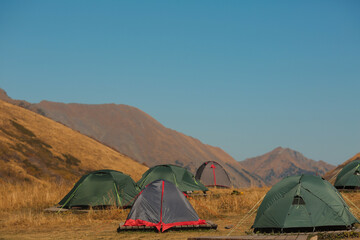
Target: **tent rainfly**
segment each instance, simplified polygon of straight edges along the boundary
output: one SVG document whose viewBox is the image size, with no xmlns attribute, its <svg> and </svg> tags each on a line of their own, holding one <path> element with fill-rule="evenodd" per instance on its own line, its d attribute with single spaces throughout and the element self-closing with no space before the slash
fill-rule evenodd
<svg viewBox="0 0 360 240">
<path fill-rule="evenodd" d="M 175 184 L 178 189 L 183 192 L 190 191 L 206 191 L 208 190 L 201 182 L 196 180 L 192 173 L 182 167 L 174 165 L 157 165 L 147 170 L 137 184 L 143 190 L 147 185 L 156 180 L 162 179 L 166 180 Z"/>
<path fill-rule="evenodd" d="M 348 229 L 352 227 L 354 223 L 359 223 L 350 211 L 347 205 L 338 191 L 330 183 L 318 176 L 308 175 L 301 175 L 299 176 L 293 176 L 285 178 L 281 181 L 273 186 L 267 194 L 258 209 L 256 218 L 253 225 L 254 231 L 267 232 L 286 232 L 301 231 L 308 232 L 318 230 L 331 230 Z"/>
<path fill-rule="evenodd" d="M 206 220 L 201 220 L 193 208 L 184 195 L 175 185 L 168 181 L 164 180 L 156 180 L 150 184 L 140 193 L 136 199 L 124 225 L 125 226 L 143 226 L 156 227 L 158 230 L 163 232 L 168 229 L 175 226 L 198 225 L 206 224 Z"/>
<path fill-rule="evenodd" d="M 210 161 L 203 163 L 197 170 L 195 178 L 200 181 L 207 187 L 219 187 L 228 188 L 231 186 L 231 182 L 229 177 L 227 173 L 223 167 L 218 163 L 214 161 Z"/>
<path fill-rule="evenodd" d="M 334 186 L 338 189 L 359 189 L 360 187 L 360 159 L 357 159 L 347 164 L 339 173 L 334 184 Z"/>
<path fill-rule="evenodd" d="M 134 181 L 133 181 L 131 177 L 115 170 L 98 170 L 85 175 L 75 184 L 73 188 L 58 204 L 63 208 L 71 208 L 75 207 L 84 208 L 94 207 L 101 208 L 109 206 L 126 207 L 131 206 L 136 196 L 139 192 Z"/>
</svg>

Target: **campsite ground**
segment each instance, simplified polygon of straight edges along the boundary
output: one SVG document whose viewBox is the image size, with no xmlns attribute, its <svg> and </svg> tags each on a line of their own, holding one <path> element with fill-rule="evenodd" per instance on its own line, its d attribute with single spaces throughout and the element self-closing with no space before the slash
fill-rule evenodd
<svg viewBox="0 0 360 240">
<path fill-rule="evenodd" d="M 158 233 L 153 231 L 145 232 L 129 232 L 117 233 L 116 230 L 119 225 L 119 222 L 124 221 L 124 218 L 109 220 L 103 220 L 99 219 L 91 222 L 87 219 L 78 218 L 79 222 L 71 224 L 61 224 L 57 225 L 51 224 L 47 225 L 22 227 L 21 226 L 5 228 L 0 229 L 0 239 L 54 239 L 92 239 L 185 239 L 189 237 L 200 236 L 226 236 L 230 231 L 229 229 L 225 229 L 225 226 L 234 225 L 239 221 L 239 215 L 234 215 L 232 216 L 226 216 L 219 218 L 214 217 L 211 220 L 219 225 L 217 230 L 205 230 L 171 231 L 163 233 Z M 245 235 L 244 231 L 248 229 L 254 219 L 254 216 L 244 222 L 237 231 L 236 231 L 230 236 Z M 48 218 L 52 218 L 52 214 L 48 214 Z M 88 216 L 84 216 L 84 218 L 88 218 Z"/>
<path fill-rule="evenodd" d="M 218 225 L 218 230 L 207 230 L 171 231 L 163 233 L 149 232 L 131 232 L 117 233 L 116 230 L 120 222 L 124 222 L 129 210 L 120 210 L 116 209 L 78 214 L 72 213 L 44 213 L 43 209 L 53 205 L 70 190 L 71 186 L 63 186 L 56 184 L 45 184 L 41 185 L 25 184 L 1 184 L 0 189 L 0 239 L 185 239 L 189 237 L 200 236 L 226 236 L 242 220 L 241 224 L 231 234 L 231 236 L 242 235 L 246 235 L 245 231 L 249 231 L 256 214 L 249 216 L 247 214 L 266 193 L 270 188 L 258 188 L 236 189 L 237 194 L 231 194 L 235 189 L 228 189 L 222 190 L 218 189 L 212 190 L 208 196 L 194 196 L 189 200 L 201 218 L 212 221 Z M 360 192 L 343 193 L 355 215 L 360 218 L 360 209 L 354 206 L 360 206 Z M 233 227 L 226 230 L 227 226 Z"/>
<path fill-rule="evenodd" d="M 195 230 L 181 231 L 171 231 L 163 233 L 152 232 L 133 232 L 117 233 L 116 230 L 120 222 L 116 220 L 110 221 L 96 221 L 92 223 L 87 223 L 83 224 L 79 223 L 71 226 L 46 226 L 38 227 L 1 229 L 0 232 L 0 239 L 75 239 L 148 239 L 187 239 L 188 237 L 201 236 L 225 236 L 229 231 L 224 228 L 226 224 L 217 222 L 216 219 L 212 219 L 219 224 L 218 230 L 205 230 L 199 231 Z M 227 217 L 225 220 L 226 223 L 235 224 L 238 218 L 234 217 Z M 244 235 L 243 230 L 241 235 Z M 251 224 L 250 222 L 245 225 Z"/>
</svg>

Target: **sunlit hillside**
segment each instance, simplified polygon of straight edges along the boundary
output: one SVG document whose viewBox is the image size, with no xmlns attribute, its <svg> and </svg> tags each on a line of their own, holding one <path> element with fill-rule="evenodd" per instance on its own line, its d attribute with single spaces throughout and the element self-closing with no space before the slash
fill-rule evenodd
<svg viewBox="0 0 360 240">
<path fill-rule="evenodd" d="M 106 146 L 63 125 L 38 114 L 17 106 L 1 101 L 0 102 L 0 181 L 15 182 L 19 180 L 34 181 L 44 181 L 44 180 L 72 182 L 77 179 L 84 173 L 93 170 L 108 168 L 121 171 L 132 176 L 135 180 L 139 179 L 147 167 L 124 155 Z"/>
<path fill-rule="evenodd" d="M 326 173 L 323 177 L 327 180 L 334 184 L 336 177 L 340 171 L 341 171 L 343 167 L 352 161 L 357 160 L 355 159 L 360 159 L 360 153 L 358 153 L 343 163 L 339 165 L 334 169 Z"/>
</svg>

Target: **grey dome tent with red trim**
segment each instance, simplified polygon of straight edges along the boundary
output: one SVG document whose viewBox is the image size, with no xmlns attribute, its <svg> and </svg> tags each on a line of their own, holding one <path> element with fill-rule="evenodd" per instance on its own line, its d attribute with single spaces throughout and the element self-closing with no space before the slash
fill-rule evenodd
<svg viewBox="0 0 360 240">
<path fill-rule="evenodd" d="M 177 226 L 182 226 L 186 225 L 190 226 L 199 225 L 205 225 L 207 224 L 205 220 L 201 220 L 189 202 L 181 191 L 177 189 L 174 184 L 165 180 L 157 180 L 147 185 L 144 189 L 137 197 L 123 227 L 126 226 L 132 226 L 136 227 L 141 226 L 154 227 L 159 231 L 163 232 L 168 229 Z M 118 231 L 120 232 L 122 227 L 118 227 Z"/>
<path fill-rule="evenodd" d="M 214 161 L 207 161 L 209 162 L 204 162 L 197 170 L 195 178 L 200 181 L 207 187 L 222 187 L 227 188 L 231 187 L 231 182 L 229 177 L 225 169 L 218 163 Z"/>
</svg>

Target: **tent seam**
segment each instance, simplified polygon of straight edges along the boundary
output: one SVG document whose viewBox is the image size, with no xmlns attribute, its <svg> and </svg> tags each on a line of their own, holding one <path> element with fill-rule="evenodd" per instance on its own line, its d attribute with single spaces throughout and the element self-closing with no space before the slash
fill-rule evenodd
<svg viewBox="0 0 360 240">
<path fill-rule="evenodd" d="M 320 198 L 304 187 L 302 185 L 302 188 L 317 198 L 321 201 L 331 209 L 333 210 L 333 213 L 334 211 L 339 218 L 340 216 L 341 221 L 346 225 L 344 226 L 348 226 L 345 222 L 343 218 L 337 213 L 338 212 L 333 209 L 333 208 Z M 345 206 L 344 207 L 345 209 Z"/>
</svg>

